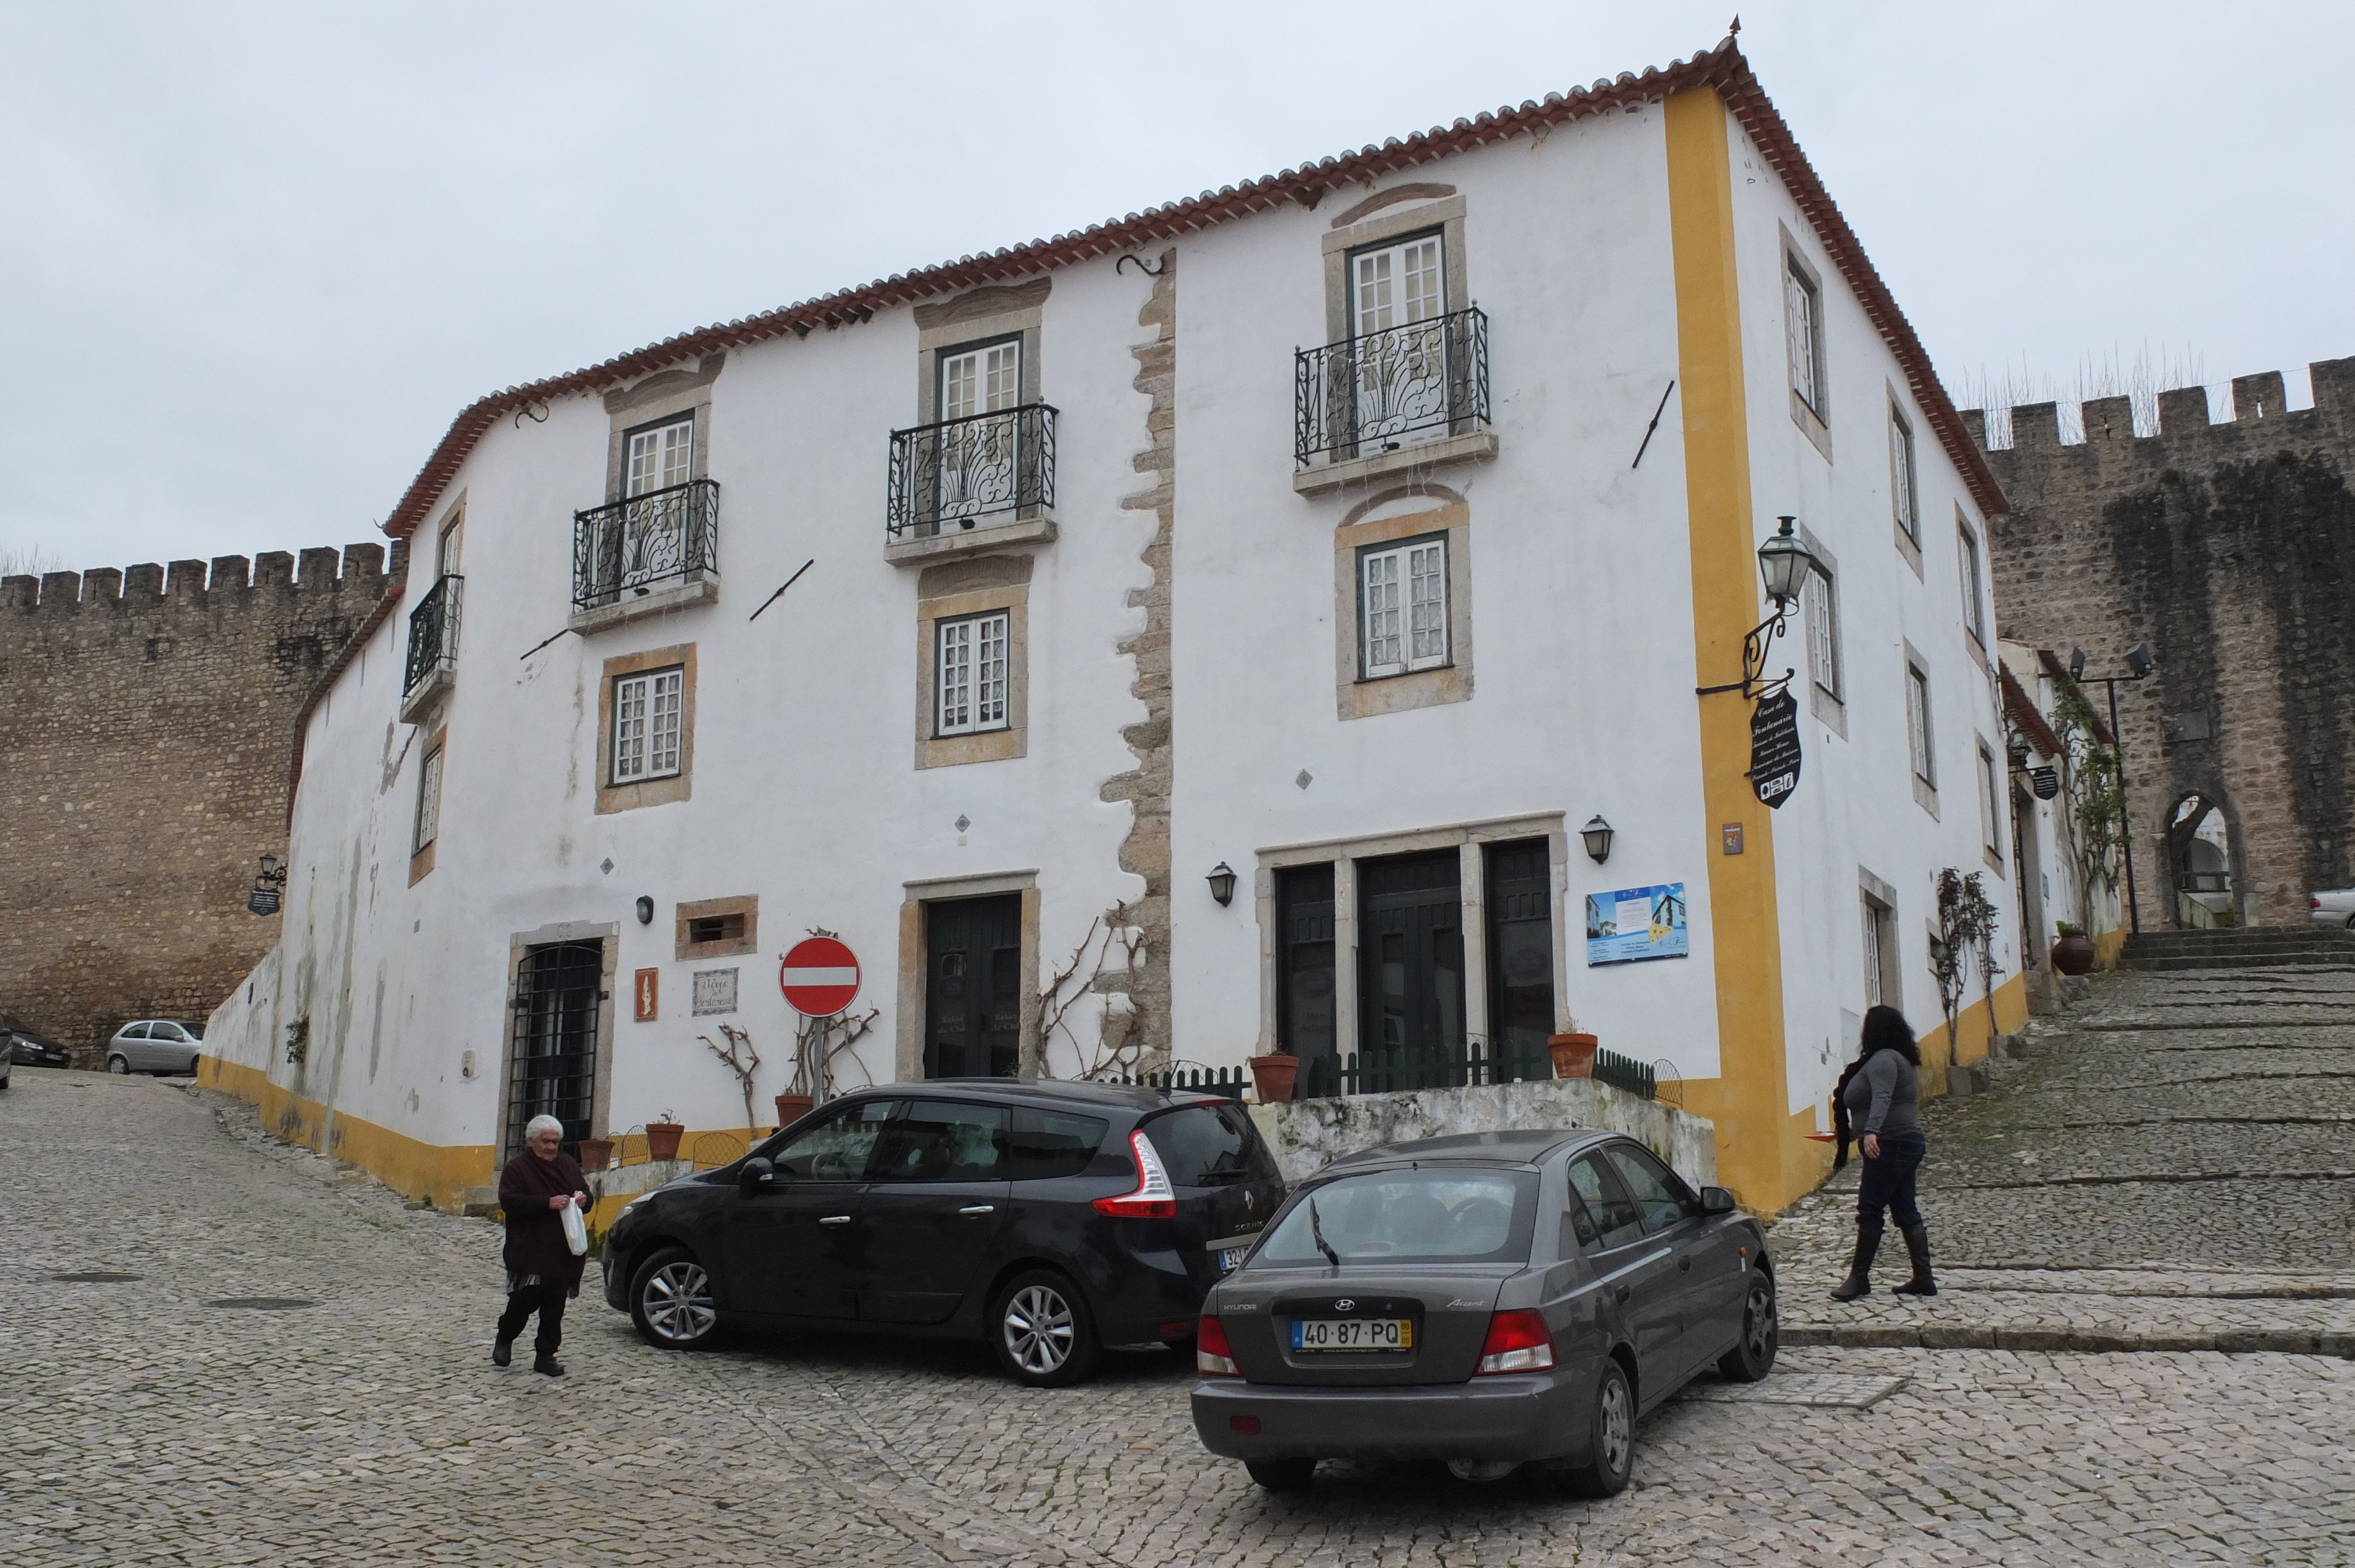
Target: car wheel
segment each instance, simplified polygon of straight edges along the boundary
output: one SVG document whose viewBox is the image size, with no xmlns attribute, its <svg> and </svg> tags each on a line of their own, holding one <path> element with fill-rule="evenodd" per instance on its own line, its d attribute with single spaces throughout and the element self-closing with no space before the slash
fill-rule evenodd
<svg viewBox="0 0 2355 1568">
<path fill-rule="evenodd" d="M 685 1248 L 668 1247 L 653 1254 L 636 1271 L 630 1295 L 632 1319 L 642 1336 L 651 1343 L 665 1349 L 693 1350 L 706 1347 L 715 1340 L 719 1325 L 708 1270 Z"/>
<path fill-rule="evenodd" d="M 1031 1270 L 1014 1277 L 1000 1292 L 991 1316 L 993 1349 L 1003 1370 L 1015 1383 L 1034 1387 L 1064 1386 L 1082 1381 L 1094 1373 L 1103 1353 L 1090 1308 L 1077 1287 L 1064 1275 L 1050 1270 Z"/>
<path fill-rule="evenodd" d="M 1731 1382 L 1753 1383 L 1764 1379 L 1774 1366 L 1779 1341 L 1776 1300 L 1772 1277 L 1762 1270 L 1753 1270 L 1746 1293 L 1740 1341 L 1718 1361 L 1719 1372 Z"/>
<path fill-rule="evenodd" d="M 1262 1489 L 1272 1491 L 1294 1491 L 1305 1489 L 1311 1485 L 1317 1461 L 1312 1457 L 1245 1461 L 1245 1468 L 1252 1480 Z"/>
<path fill-rule="evenodd" d="M 119 1054 L 108 1057 L 107 1071 L 111 1074 L 118 1075 L 128 1075 L 131 1070 L 126 1058 Z"/>
<path fill-rule="evenodd" d="M 1590 1461 L 1569 1471 L 1566 1478 L 1572 1492 L 1590 1499 L 1615 1496 L 1626 1488 L 1633 1473 L 1636 1403 L 1624 1369 L 1614 1359 L 1604 1359 L 1598 1375 L 1590 1419 Z"/>
</svg>

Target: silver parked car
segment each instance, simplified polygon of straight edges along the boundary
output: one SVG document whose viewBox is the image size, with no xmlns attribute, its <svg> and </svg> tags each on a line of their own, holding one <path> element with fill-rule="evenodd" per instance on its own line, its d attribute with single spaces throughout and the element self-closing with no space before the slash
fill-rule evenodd
<svg viewBox="0 0 2355 1568">
<path fill-rule="evenodd" d="M 1497 1479 L 1529 1461 L 1563 1474 L 1576 1491 L 1604 1497 L 1625 1489 L 1633 1469 L 1635 1422 L 1705 1369 L 1744 1383 L 1767 1375 L 1778 1348 L 1774 1277 L 1762 1228 L 1720 1187 L 1695 1192 L 1641 1144 L 1604 1131 L 1550 1129 L 1462 1135 L 1388 1145 L 1338 1160 L 1300 1187 L 1205 1302 L 1196 1340 L 1199 1377 L 1190 1399 L 1197 1434 L 1211 1452 L 1243 1460 L 1254 1482 L 1274 1490 L 1307 1486 L 1318 1458 L 1444 1461 L 1462 1479 Z"/>
<path fill-rule="evenodd" d="M 112 1074 L 140 1072 L 185 1074 L 193 1072 L 202 1047 L 202 1024 L 186 1020 L 144 1020 L 129 1023 L 116 1033 L 107 1046 L 106 1068 Z"/>
<path fill-rule="evenodd" d="M 2320 891 L 2310 895 L 2309 921 L 2313 924 L 2355 930 L 2355 887 Z"/>
</svg>

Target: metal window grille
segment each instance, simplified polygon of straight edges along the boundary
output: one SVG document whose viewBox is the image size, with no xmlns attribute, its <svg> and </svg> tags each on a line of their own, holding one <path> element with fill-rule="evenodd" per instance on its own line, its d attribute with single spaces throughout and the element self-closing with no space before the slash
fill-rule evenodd
<svg viewBox="0 0 2355 1568">
<path fill-rule="evenodd" d="M 565 1147 L 575 1153 L 580 1139 L 590 1135 L 592 1123 L 597 1042 L 602 993 L 602 949 L 598 942 L 558 944 L 528 950 L 517 974 L 514 1028 L 508 1066 L 506 1150 L 510 1155 L 523 1147 L 523 1129 L 536 1115 L 551 1115 L 563 1124 Z"/>
<path fill-rule="evenodd" d="M 1367 331 L 1344 341 L 1295 353 L 1295 460 L 1302 469 L 1321 461 L 1338 461 L 1483 428 L 1490 422 L 1487 317 L 1476 307 Z M 1380 319 L 1382 312 L 1359 310 L 1358 322 Z"/>
<path fill-rule="evenodd" d="M 454 670 L 464 577 L 446 576 L 439 579 L 411 611 L 403 694 L 416 690 L 437 673 Z"/>
<path fill-rule="evenodd" d="M 421 851 L 435 842 L 438 832 L 438 810 L 442 772 L 443 748 L 437 747 L 426 754 L 421 765 L 416 814 L 413 852 Z"/>
<path fill-rule="evenodd" d="M 637 493 L 620 501 L 575 513 L 573 605 L 579 610 L 611 605 L 626 595 L 644 595 L 670 583 L 717 571 L 717 518 L 719 487 L 714 481 L 694 480 Z"/>
</svg>

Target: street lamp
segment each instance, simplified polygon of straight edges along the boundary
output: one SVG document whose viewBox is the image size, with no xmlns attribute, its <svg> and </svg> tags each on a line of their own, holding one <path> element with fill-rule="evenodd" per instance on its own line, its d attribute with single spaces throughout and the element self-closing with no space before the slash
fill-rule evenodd
<svg viewBox="0 0 2355 1568">
<path fill-rule="evenodd" d="M 266 853 L 260 857 L 260 867 L 248 901 L 249 912 L 260 917 L 278 913 L 282 904 L 282 891 L 288 880 L 288 872 L 273 854 Z"/>
<path fill-rule="evenodd" d="M 1796 672 L 1788 669 L 1778 683 L 1761 681 L 1772 640 L 1785 630 L 1790 606 L 1798 599 L 1810 574 L 1817 568 L 1817 560 L 1795 533 L 1796 517 L 1787 514 L 1779 516 L 1780 529 L 1756 550 L 1764 589 L 1774 609 L 1771 616 L 1745 636 L 1743 650 L 1743 678 L 1741 682 L 1697 688 L 1697 695 L 1739 690 L 1748 698 L 1764 694 L 1767 686 L 1786 683 Z"/>
<path fill-rule="evenodd" d="M 2127 887 L 2127 911 L 2131 932 L 2139 936 L 2138 895 L 2133 852 L 2131 817 L 2124 758 L 2123 734 L 2119 724 L 2115 687 L 2119 681 L 2141 681 L 2152 673 L 2155 662 L 2147 642 L 2137 641 L 2123 655 L 2130 673 L 2126 677 L 2085 675 L 2087 657 L 2082 647 L 2073 647 L 2069 662 L 2070 678 L 2078 684 L 2094 681 L 2105 685 L 2112 742 L 2117 758 L 2120 800 L 2125 821 L 2122 830 Z"/>
<path fill-rule="evenodd" d="M 1597 813 L 1581 832 L 1586 851 L 1593 861 L 1600 865 L 1607 861 L 1614 831 L 1605 820 Z"/>
<path fill-rule="evenodd" d="M 1222 907 L 1231 904 L 1238 876 L 1225 862 L 1221 861 L 1207 877 L 1211 895 Z"/>
</svg>

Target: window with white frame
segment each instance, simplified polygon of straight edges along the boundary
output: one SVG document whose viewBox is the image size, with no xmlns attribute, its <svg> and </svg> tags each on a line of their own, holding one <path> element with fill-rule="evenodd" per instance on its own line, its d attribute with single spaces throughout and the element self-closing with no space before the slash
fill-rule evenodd
<svg viewBox="0 0 2355 1568">
<path fill-rule="evenodd" d="M 618 677 L 614 683 L 613 708 L 613 783 L 617 785 L 676 776 L 681 772 L 684 668 L 676 667 Z"/>
<path fill-rule="evenodd" d="M 1923 785 L 1934 789 L 1936 785 L 1929 678 L 1919 665 L 1909 662 L 1907 666 L 1907 714 L 1913 772 Z"/>
<path fill-rule="evenodd" d="M 1392 438 L 1406 445 L 1446 435 L 1446 420 L 1433 417 L 1449 407 L 1445 334 L 1446 291 L 1443 239 L 1439 234 L 1427 234 L 1352 253 L 1349 259 L 1352 335 L 1357 341 L 1354 419 L 1360 442 Z"/>
<path fill-rule="evenodd" d="M 1983 740 L 1977 747 L 1978 765 L 1983 844 L 1987 853 L 2000 863 L 2003 853 L 2000 827 L 2002 775 L 1994 752 Z"/>
<path fill-rule="evenodd" d="M 1865 995 L 1868 1005 L 1882 1005 L 1889 995 L 1886 980 L 1893 976 L 1893 911 L 1867 895 L 1861 900 Z"/>
<path fill-rule="evenodd" d="M 935 690 L 937 697 L 936 734 L 945 736 L 1004 729 L 1010 726 L 1008 670 L 1009 611 L 1000 610 L 938 623 Z"/>
<path fill-rule="evenodd" d="M 1810 574 L 1802 598 L 1810 674 L 1817 687 L 1837 701 L 1842 697 L 1837 600 L 1833 578 L 1819 567 Z"/>
<path fill-rule="evenodd" d="M 1785 290 L 1786 338 L 1791 388 L 1818 419 L 1826 418 L 1820 288 L 1796 256 L 1786 256 Z"/>
<path fill-rule="evenodd" d="M 1013 408 L 1020 402 L 1020 339 L 943 352 L 940 357 L 939 417 L 943 421 Z"/>
<path fill-rule="evenodd" d="M 1978 539 L 1967 524 L 1958 524 L 1958 542 L 1965 622 L 1972 636 L 1983 644 L 1987 639 L 1986 610 L 1981 577 L 1981 551 Z"/>
<path fill-rule="evenodd" d="M 1444 666 L 1449 659 L 1445 537 L 1433 536 L 1360 551 L 1359 574 L 1361 668 L 1366 678 L 1377 678 Z"/>
<path fill-rule="evenodd" d="M 624 498 L 634 497 L 690 481 L 691 477 L 695 422 L 690 416 L 629 434 L 627 443 Z"/>
<path fill-rule="evenodd" d="M 415 817 L 412 854 L 419 853 L 435 842 L 438 833 L 439 798 L 442 776 L 443 747 L 436 746 L 426 753 L 421 764 Z"/>
<path fill-rule="evenodd" d="M 1890 434 L 1893 519 L 1905 536 L 1918 546 L 1920 538 L 1917 482 L 1913 432 L 1902 412 L 1892 403 L 1890 412 Z"/>
</svg>

